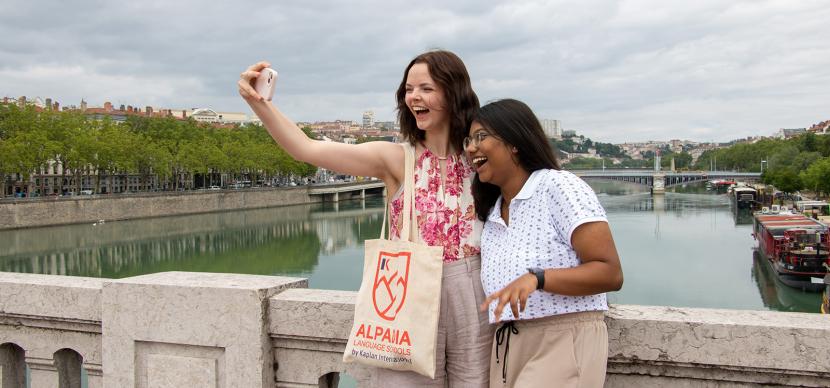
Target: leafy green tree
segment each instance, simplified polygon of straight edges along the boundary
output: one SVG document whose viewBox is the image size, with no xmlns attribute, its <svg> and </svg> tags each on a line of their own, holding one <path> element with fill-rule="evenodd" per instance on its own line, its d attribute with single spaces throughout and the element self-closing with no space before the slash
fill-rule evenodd
<svg viewBox="0 0 830 388">
<path fill-rule="evenodd" d="M 770 184 L 771 184 L 784 193 L 793 193 L 803 188 L 804 185 L 798 173 L 795 169 L 788 167 L 780 168 L 770 171 L 764 175 L 764 182 Z"/>
<path fill-rule="evenodd" d="M 598 169 L 602 168 L 603 162 L 601 159 L 587 158 L 578 157 L 571 160 L 567 165 L 567 170 L 588 169 Z M 611 163 L 607 161 L 607 166 L 611 166 Z"/>
<path fill-rule="evenodd" d="M 830 194 L 830 157 L 825 157 L 813 163 L 805 170 L 800 173 L 800 177 L 805 186 L 818 193 L 822 193 L 825 195 Z"/>
</svg>

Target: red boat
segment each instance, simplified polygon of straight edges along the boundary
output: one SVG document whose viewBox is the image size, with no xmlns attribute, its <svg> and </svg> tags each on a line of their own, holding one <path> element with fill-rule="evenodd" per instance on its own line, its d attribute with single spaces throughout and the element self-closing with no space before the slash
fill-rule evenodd
<svg viewBox="0 0 830 388">
<path fill-rule="evenodd" d="M 827 226 L 815 220 L 800 214 L 772 214 L 759 212 L 754 214 L 753 235 L 758 243 L 760 250 L 779 278 L 786 285 L 808 291 L 818 292 L 824 289 L 823 279 L 828 272 L 824 264 L 830 264 L 830 233 Z"/>
<path fill-rule="evenodd" d="M 722 179 L 724 180 L 715 180 L 711 180 L 706 183 L 707 190 L 712 190 L 718 193 L 726 193 L 729 187 L 736 184 L 735 180 Z"/>
</svg>

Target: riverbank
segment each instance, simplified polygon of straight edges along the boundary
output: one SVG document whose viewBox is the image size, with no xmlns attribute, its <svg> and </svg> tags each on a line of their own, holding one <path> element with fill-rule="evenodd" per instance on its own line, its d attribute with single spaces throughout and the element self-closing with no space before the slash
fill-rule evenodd
<svg viewBox="0 0 830 388">
<path fill-rule="evenodd" d="M 185 192 L 169 192 L 126 195 L 107 195 L 64 197 L 51 199 L 0 201 L 0 229 L 11 229 L 98 222 L 101 220 L 108 221 L 171 216 L 294 205 L 318 202 L 323 201 L 323 196 L 309 194 L 309 186 L 280 188 L 237 190 L 212 190 Z"/>
</svg>

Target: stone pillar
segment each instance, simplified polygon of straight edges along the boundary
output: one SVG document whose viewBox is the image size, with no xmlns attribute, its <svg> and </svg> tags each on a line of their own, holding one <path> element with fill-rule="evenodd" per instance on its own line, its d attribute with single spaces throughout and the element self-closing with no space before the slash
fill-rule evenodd
<svg viewBox="0 0 830 388">
<path fill-rule="evenodd" d="M 101 365 L 90 364 L 84 363 L 83 367 L 86 372 L 87 376 L 87 388 L 103 388 L 103 373 Z"/>
<path fill-rule="evenodd" d="M 105 282 L 103 288 L 102 318 L 103 342 L 103 385 L 107 387 L 221 387 L 230 386 L 271 388 L 274 384 L 273 358 L 267 327 L 267 299 L 285 288 L 307 287 L 307 280 L 298 278 L 210 273 L 167 272 Z"/>
<path fill-rule="evenodd" d="M 663 174 L 658 174 L 652 174 L 652 194 L 664 194 L 665 192 L 664 177 L 666 176 Z"/>
<path fill-rule="evenodd" d="M 361 189 L 360 194 L 360 199 L 365 199 L 366 195 L 365 193 L 366 191 L 365 189 Z"/>
<path fill-rule="evenodd" d="M 337 192 L 333 193 L 333 202 L 339 202 L 339 194 L 340 193 Z"/>
<path fill-rule="evenodd" d="M 37 357 L 26 356 L 26 363 L 29 367 L 30 373 L 30 388 L 51 388 L 59 386 L 59 378 L 57 368 L 55 367 L 53 359 Z"/>
</svg>

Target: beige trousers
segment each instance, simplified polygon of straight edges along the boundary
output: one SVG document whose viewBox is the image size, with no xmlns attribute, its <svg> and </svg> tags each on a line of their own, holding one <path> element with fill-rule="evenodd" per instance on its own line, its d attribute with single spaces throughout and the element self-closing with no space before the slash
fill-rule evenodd
<svg viewBox="0 0 830 388">
<path fill-rule="evenodd" d="M 512 328 L 504 325 L 498 329 L 492 348 L 490 368 L 490 388 L 532 388 L 536 387 L 577 388 L 602 388 L 605 381 L 608 347 L 608 336 L 603 311 L 589 311 L 553 316 L 539 319 L 515 321 Z"/>
<path fill-rule="evenodd" d="M 434 380 L 413 372 L 374 368 L 372 386 L 377 388 L 392 387 L 396 388 L 417 387 L 483 388 L 488 387 L 491 346 L 494 327 L 488 323 L 487 312 L 480 312 L 479 307 L 484 301 L 485 297 L 480 278 L 480 257 L 471 257 L 444 265 L 442 282 L 441 299 L 436 348 L 436 374 Z"/>
</svg>

